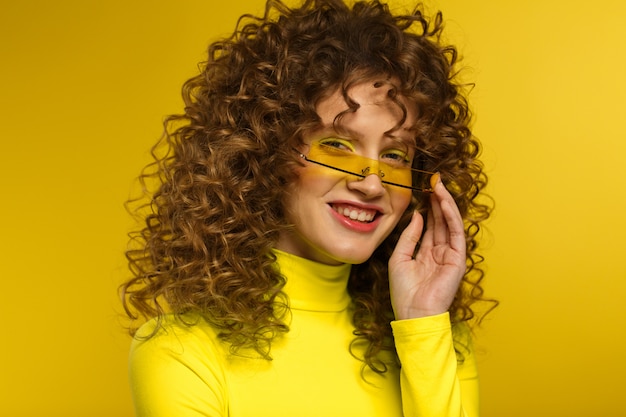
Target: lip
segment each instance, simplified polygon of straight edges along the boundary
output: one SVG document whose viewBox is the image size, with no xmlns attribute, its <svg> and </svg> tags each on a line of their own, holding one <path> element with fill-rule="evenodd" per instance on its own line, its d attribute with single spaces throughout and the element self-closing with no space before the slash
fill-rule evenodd
<svg viewBox="0 0 626 417">
<path fill-rule="evenodd" d="M 379 206 L 368 204 L 357 203 L 350 201 L 333 201 L 328 204 L 328 208 L 332 216 L 345 228 L 352 231 L 360 233 L 368 233 L 374 231 L 379 225 L 383 211 Z M 333 205 L 348 205 L 360 209 L 375 210 L 377 213 L 371 222 L 366 223 L 351 219 L 337 212 L 333 207 Z"/>
</svg>

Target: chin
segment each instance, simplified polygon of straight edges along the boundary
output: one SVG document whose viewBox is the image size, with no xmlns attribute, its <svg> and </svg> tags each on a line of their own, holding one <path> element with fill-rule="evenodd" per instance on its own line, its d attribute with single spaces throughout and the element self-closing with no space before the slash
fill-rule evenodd
<svg viewBox="0 0 626 417">
<path fill-rule="evenodd" d="M 357 249 L 353 245 L 348 247 L 340 248 L 333 248 L 326 252 L 329 257 L 335 260 L 340 263 L 355 264 L 353 265 L 365 263 L 372 255 L 375 249 L 368 250 L 362 247 Z"/>
</svg>

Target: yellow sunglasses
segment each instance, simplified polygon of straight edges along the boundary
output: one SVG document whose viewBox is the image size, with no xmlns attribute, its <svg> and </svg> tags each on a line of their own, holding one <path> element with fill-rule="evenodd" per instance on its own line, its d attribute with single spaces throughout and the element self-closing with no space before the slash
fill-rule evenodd
<svg viewBox="0 0 626 417">
<path fill-rule="evenodd" d="M 435 173 L 402 166 L 394 166 L 383 161 L 370 159 L 362 156 L 354 152 L 342 149 L 319 142 L 312 142 L 308 155 L 304 155 L 298 151 L 300 157 L 309 162 L 343 173 L 353 175 L 360 178 L 364 178 L 369 175 L 377 175 L 383 184 L 421 192 L 433 192 L 430 182 L 430 178 Z"/>
</svg>

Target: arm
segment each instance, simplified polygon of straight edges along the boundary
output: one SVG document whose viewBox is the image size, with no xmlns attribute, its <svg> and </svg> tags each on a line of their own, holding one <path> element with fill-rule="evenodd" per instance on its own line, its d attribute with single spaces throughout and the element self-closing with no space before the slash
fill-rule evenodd
<svg viewBox="0 0 626 417">
<path fill-rule="evenodd" d="M 479 416 L 479 391 L 477 370 L 469 332 L 465 324 L 458 324 L 454 332 L 457 346 L 461 353 L 463 361 L 459 363 L 454 349 L 453 338 L 448 312 L 440 315 L 424 318 L 392 322 L 396 347 L 401 363 L 401 383 L 403 410 L 405 417 L 418 416 L 455 417 L 463 416 L 474 417 Z"/>
<path fill-rule="evenodd" d="M 227 415 L 226 393 L 220 363 L 213 341 L 197 325 L 190 328 L 172 321 L 159 330 L 157 334 L 147 339 L 135 338 L 132 344 L 129 362 L 130 382 L 133 400 L 137 417 L 168 417 L 172 416 L 183 417 L 214 417 Z M 149 334 L 154 323 L 150 322 L 139 330 L 141 334 Z"/>
<path fill-rule="evenodd" d="M 396 346 L 402 366 L 401 376 L 403 405 L 405 416 L 478 416 L 478 383 L 470 334 L 465 324 L 457 325 L 453 336 L 448 312 L 466 270 L 466 246 L 463 220 L 454 200 L 437 175 L 433 184 L 434 193 L 430 197 L 430 207 L 425 233 L 421 236 L 424 225 L 422 216 L 415 212 L 412 220 L 401 236 L 389 262 L 389 272 L 391 299 L 396 319 L 392 324 Z M 465 360 L 458 365 L 455 351 L 455 341 Z M 421 239 L 420 250 L 413 256 L 417 243 Z"/>
<path fill-rule="evenodd" d="M 389 273 L 391 300 L 395 315 L 397 320 L 416 318 L 438 315 L 448 311 L 453 301 L 466 270 L 466 245 L 464 223 L 458 208 L 452 196 L 446 189 L 438 175 L 432 177 L 434 193 L 430 196 L 430 205 L 425 232 L 422 237 L 423 219 L 419 212 L 414 212 L 413 218 L 401 235 L 389 261 Z M 417 243 L 421 240 L 419 251 L 413 256 Z"/>
</svg>

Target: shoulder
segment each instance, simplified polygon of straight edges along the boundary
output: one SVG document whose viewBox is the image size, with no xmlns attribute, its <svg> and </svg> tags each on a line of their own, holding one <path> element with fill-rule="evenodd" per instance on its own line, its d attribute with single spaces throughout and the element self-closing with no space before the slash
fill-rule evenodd
<svg viewBox="0 0 626 417">
<path fill-rule="evenodd" d="M 159 319 L 155 318 L 150 320 L 140 327 L 134 337 L 131 346 L 131 361 L 144 357 L 152 361 L 156 359 L 185 361 L 202 358 L 210 358 L 215 359 L 222 354 L 224 348 L 222 343 L 217 336 L 216 330 L 198 315 L 190 314 L 178 316 L 171 314 L 163 316 Z"/>
<path fill-rule="evenodd" d="M 179 416 L 196 415 L 194 409 L 215 410 L 215 415 L 225 415 L 227 392 L 224 368 L 224 347 L 217 337 L 215 330 L 202 318 L 190 315 L 178 317 L 169 315 L 148 321 L 137 332 L 131 346 L 129 361 L 129 372 L 131 389 L 138 415 Z"/>
</svg>

